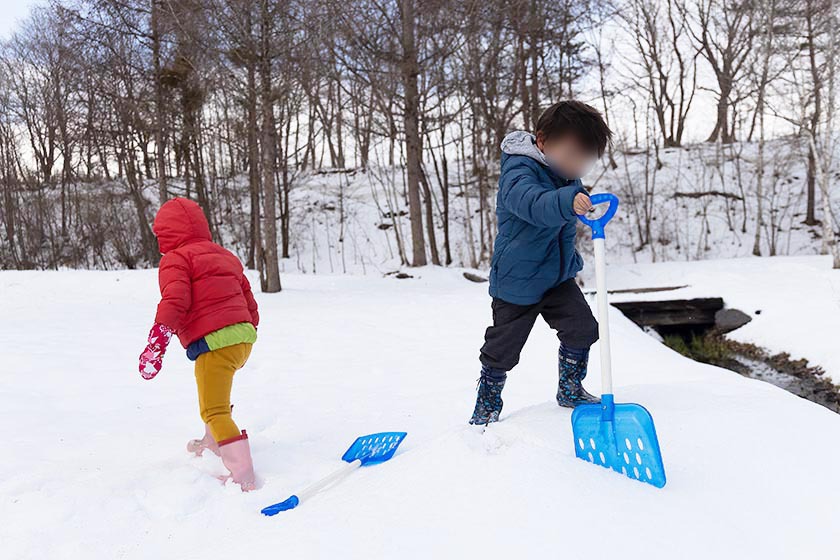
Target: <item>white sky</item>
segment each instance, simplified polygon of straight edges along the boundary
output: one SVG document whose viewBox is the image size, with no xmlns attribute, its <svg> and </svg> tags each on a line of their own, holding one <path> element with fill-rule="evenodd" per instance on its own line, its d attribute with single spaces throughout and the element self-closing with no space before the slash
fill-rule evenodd
<svg viewBox="0 0 840 560">
<path fill-rule="evenodd" d="M 28 15 L 31 6 L 43 3 L 46 0 L 0 0 L 0 39 L 7 39 L 15 29 L 19 21 Z"/>
</svg>

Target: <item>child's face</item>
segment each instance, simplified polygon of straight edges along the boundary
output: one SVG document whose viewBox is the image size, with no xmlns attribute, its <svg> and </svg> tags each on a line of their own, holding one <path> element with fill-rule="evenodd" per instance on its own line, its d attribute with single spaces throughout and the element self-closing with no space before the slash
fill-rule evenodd
<svg viewBox="0 0 840 560">
<path fill-rule="evenodd" d="M 567 179 L 577 179 L 587 174 L 593 167 L 597 159 L 597 155 L 583 145 L 572 135 L 567 135 L 556 138 L 552 138 L 547 140 L 540 136 L 537 137 L 537 146 L 545 155 L 550 164 Z"/>
</svg>

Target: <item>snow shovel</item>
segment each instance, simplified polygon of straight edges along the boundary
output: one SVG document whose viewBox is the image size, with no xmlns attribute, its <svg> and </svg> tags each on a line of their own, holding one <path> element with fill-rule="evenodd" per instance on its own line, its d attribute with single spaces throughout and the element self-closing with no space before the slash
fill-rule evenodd
<svg viewBox="0 0 840 560">
<path fill-rule="evenodd" d="M 398 447 L 406 436 L 406 432 L 382 432 L 358 437 L 341 458 L 348 464 L 283 501 L 262 509 L 261 513 L 267 516 L 272 516 L 282 511 L 293 509 L 302 502 L 310 498 L 326 487 L 342 479 L 360 467 L 382 463 L 392 458 Z"/>
<path fill-rule="evenodd" d="M 631 478 L 660 488 L 665 485 L 666 479 L 658 441 L 652 417 L 642 405 L 626 403 L 615 404 L 612 385 L 605 256 L 605 237 L 604 228 L 617 211 L 619 200 L 614 194 L 601 193 L 591 196 L 592 205 L 609 203 L 608 210 L 599 218 L 591 220 L 579 215 L 580 220 L 591 228 L 594 247 L 602 386 L 601 404 L 578 405 L 573 411 L 571 419 L 577 457 L 624 474 Z"/>
</svg>

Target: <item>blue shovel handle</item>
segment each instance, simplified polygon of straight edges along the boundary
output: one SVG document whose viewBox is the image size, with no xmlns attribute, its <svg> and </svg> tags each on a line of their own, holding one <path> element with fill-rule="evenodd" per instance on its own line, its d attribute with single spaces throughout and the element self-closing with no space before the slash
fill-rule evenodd
<svg viewBox="0 0 840 560">
<path fill-rule="evenodd" d="M 591 196 L 590 199 L 593 205 L 609 203 L 609 207 L 605 213 L 597 219 L 591 220 L 582 215 L 578 216 L 579 220 L 592 229 L 592 239 L 605 238 L 605 234 L 604 229 L 607 223 L 613 218 L 617 211 L 619 204 L 619 199 L 616 195 L 609 193 L 600 193 Z"/>
<path fill-rule="evenodd" d="M 299 505 L 299 498 L 295 495 L 289 496 L 289 498 L 282 502 L 277 503 L 262 509 L 261 513 L 267 516 L 272 516 L 284 511 L 293 509 Z"/>
</svg>

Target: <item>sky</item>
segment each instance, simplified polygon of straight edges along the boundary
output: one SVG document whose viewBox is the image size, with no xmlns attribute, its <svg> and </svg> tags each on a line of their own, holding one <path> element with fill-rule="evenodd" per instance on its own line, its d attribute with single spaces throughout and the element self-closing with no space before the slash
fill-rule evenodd
<svg viewBox="0 0 840 560">
<path fill-rule="evenodd" d="M 0 39 L 6 39 L 12 34 L 19 20 L 25 18 L 32 6 L 39 4 L 44 3 L 44 0 L 0 0 Z"/>
</svg>

